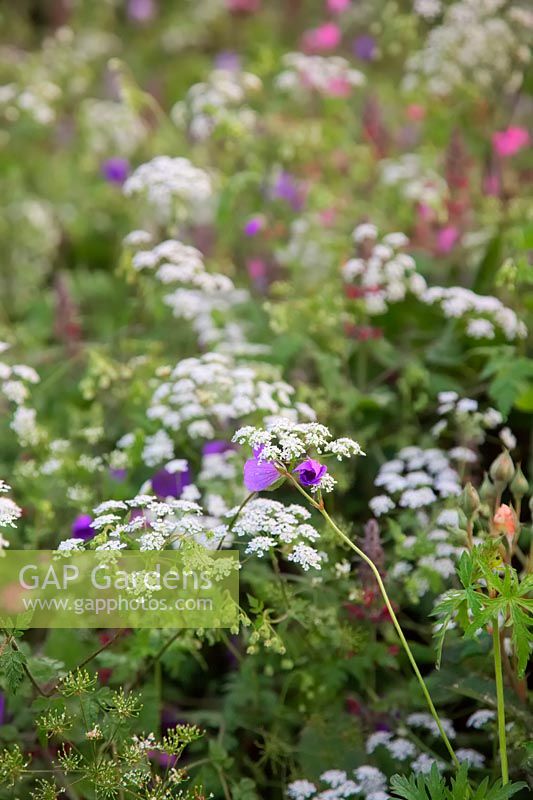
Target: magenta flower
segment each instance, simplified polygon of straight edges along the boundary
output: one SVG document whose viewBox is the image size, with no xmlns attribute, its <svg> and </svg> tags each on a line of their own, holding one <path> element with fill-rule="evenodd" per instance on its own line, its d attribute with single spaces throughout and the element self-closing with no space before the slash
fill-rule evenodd
<svg viewBox="0 0 533 800">
<path fill-rule="evenodd" d="M 314 486 L 320 483 L 321 479 L 327 473 L 327 466 L 313 459 L 309 458 L 296 467 L 293 472 L 298 474 L 300 482 L 303 486 Z"/>
<path fill-rule="evenodd" d="M 514 155 L 529 144 L 530 138 L 527 130 L 520 127 L 510 127 L 503 131 L 495 132 L 492 137 L 493 150 L 501 157 L 510 157 Z"/>
<path fill-rule="evenodd" d="M 264 220 L 262 216 L 257 215 L 248 219 L 244 227 L 244 232 L 246 236 L 252 237 L 256 235 L 263 229 L 264 225 Z"/>
<path fill-rule="evenodd" d="M 450 225 L 439 230 L 437 234 L 437 248 L 439 253 L 446 254 L 452 251 L 460 237 L 460 233 L 456 226 Z"/>
<path fill-rule="evenodd" d="M 303 46 L 305 50 L 315 53 L 320 52 L 327 52 L 335 49 L 339 46 L 342 36 L 341 30 L 337 24 L 332 22 L 326 22 L 318 27 L 306 32 L 303 37 Z"/>
<path fill-rule="evenodd" d="M 280 475 L 275 465 L 270 462 L 259 460 L 263 447 L 253 449 L 253 458 L 246 460 L 244 467 L 244 483 L 247 489 L 252 492 L 257 492 L 267 489 L 279 479 Z"/>
</svg>

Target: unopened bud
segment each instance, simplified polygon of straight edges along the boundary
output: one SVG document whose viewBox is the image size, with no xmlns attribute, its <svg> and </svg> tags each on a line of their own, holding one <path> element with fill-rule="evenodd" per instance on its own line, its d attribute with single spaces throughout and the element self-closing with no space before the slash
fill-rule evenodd
<svg viewBox="0 0 533 800">
<path fill-rule="evenodd" d="M 510 490 L 512 494 L 515 499 L 520 499 L 529 493 L 529 485 L 521 469 L 521 465 L 518 465 L 513 479 L 510 485 Z"/>
<path fill-rule="evenodd" d="M 461 497 L 461 507 L 465 514 L 467 519 L 471 519 L 478 511 L 480 506 L 480 499 L 478 493 L 470 481 L 468 482 L 464 488 Z"/>
<path fill-rule="evenodd" d="M 494 485 L 491 481 L 487 473 L 485 473 L 483 481 L 480 488 L 479 493 L 480 498 L 483 503 L 489 506 L 493 506 L 495 502 L 497 494 L 496 489 Z"/>
<path fill-rule="evenodd" d="M 507 450 L 504 450 L 493 462 L 489 470 L 491 478 L 498 488 L 507 486 L 512 481 L 515 470 L 513 462 Z"/>
<path fill-rule="evenodd" d="M 506 504 L 502 504 L 497 510 L 493 518 L 493 522 L 495 530 L 500 533 L 504 533 L 510 542 L 512 542 L 517 531 L 518 525 L 516 516 L 513 510 Z"/>
</svg>

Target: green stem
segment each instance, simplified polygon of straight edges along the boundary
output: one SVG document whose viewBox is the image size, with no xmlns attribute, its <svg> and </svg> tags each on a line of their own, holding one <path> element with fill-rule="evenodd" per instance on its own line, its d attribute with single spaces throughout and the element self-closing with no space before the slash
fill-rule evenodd
<svg viewBox="0 0 533 800">
<path fill-rule="evenodd" d="M 456 767 L 459 768 L 460 765 L 447 735 L 442 725 L 440 718 L 432 700 L 428 689 L 395 613 L 379 571 L 373 561 L 358 547 L 353 543 L 333 521 L 321 503 L 317 503 L 297 482 L 291 474 L 287 475 L 300 493 L 320 512 L 330 526 L 337 534 L 369 567 L 373 573 L 390 616 L 399 638 L 422 690 L 428 706 L 437 726 L 446 747 Z"/>
<path fill-rule="evenodd" d="M 503 682 L 501 648 L 500 636 L 498 620 L 496 619 L 493 624 L 493 647 L 495 674 L 497 703 L 498 727 L 502 781 L 504 785 L 509 782 L 508 769 L 505 721 L 505 711 Z"/>
</svg>

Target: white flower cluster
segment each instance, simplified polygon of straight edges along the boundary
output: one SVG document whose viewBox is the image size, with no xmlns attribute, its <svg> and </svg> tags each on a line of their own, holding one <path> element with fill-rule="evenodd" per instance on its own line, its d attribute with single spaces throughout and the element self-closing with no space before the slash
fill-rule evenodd
<svg viewBox="0 0 533 800">
<path fill-rule="evenodd" d="M 95 516 L 91 524 L 96 533 L 94 541 L 96 550 L 120 550 L 135 544 L 141 551 L 160 550 L 171 545 L 175 547 L 184 539 L 192 539 L 205 533 L 200 520 L 202 508 L 193 502 L 167 498 L 165 503 L 150 495 L 139 495 L 130 500 L 122 501 L 109 500 L 102 503 L 94 509 Z M 84 549 L 84 540 L 73 538 L 60 542 L 59 551 Z"/>
<path fill-rule="evenodd" d="M 342 267 L 343 278 L 348 284 L 356 286 L 356 297 L 360 297 L 367 312 L 372 315 L 386 313 L 389 304 L 404 300 L 407 294 L 412 293 L 419 298 L 428 287 L 423 276 L 417 272 L 414 258 L 402 251 L 409 241 L 403 233 L 395 232 L 385 235 L 378 242 L 378 232 L 376 227 L 368 222 L 355 227 L 353 237 L 360 250 L 360 256 L 349 260 Z"/>
<path fill-rule="evenodd" d="M 348 260 L 342 267 L 343 277 L 348 284 L 355 286 L 353 296 L 362 300 L 368 314 L 382 314 L 386 312 L 389 304 L 402 301 L 410 293 L 427 305 L 437 305 L 445 317 L 465 320 L 465 334 L 471 339 L 493 339 L 498 328 L 508 340 L 527 337 L 527 328 L 512 309 L 508 308 L 497 297 L 480 295 L 469 289 L 458 286 L 447 287 L 427 285 L 424 277 L 417 271 L 414 259 L 401 250 L 409 243 L 404 233 L 393 232 L 380 239 L 377 227 L 371 223 L 364 223 L 354 228 L 353 237 L 358 249 L 358 257 Z M 396 163 L 384 162 L 384 177 L 388 174 L 387 182 L 395 183 L 402 172 Z"/>
<path fill-rule="evenodd" d="M 0 496 L 0 527 L 9 526 L 15 528 L 16 526 L 15 522 L 22 516 L 22 510 L 11 498 Z M 0 557 L 4 549 L 9 547 L 10 543 L 0 533 Z M 4 494 L 10 491 L 11 487 L 0 479 L 0 494 Z"/>
<path fill-rule="evenodd" d="M 313 413 L 303 404 L 292 404 L 293 387 L 278 379 L 280 375 L 276 369 L 265 363 L 240 361 L 227 354 L 211 352 L 197 358 L 190 358 L 180 361 L 173 369 L 161 368 L 155 381 L 155 389 L 147 414 L 150 419 L 158 421 L 163 427 L 173 431 L 186 429 L 190 438 L 214 439 L 218 428 L 224 430 L 233 422 L 258 412 L 262 418 L 266 415 L 285 415 L 295 418 L 299 413 L 309 417 Z"/>
<path fill-rule="evenodd" d="M 459 0 L 448 7 L 441 24 L 429 31 L 423 48 L 408 59 L 404 87 L 409 92 L 424 83 L 430 92 L 444 97 L 458 88 L 475 85 L 482 93 L 501 86 L 507 91 L 513 92 L 520 88 L 530 55 L 527 43 L 533 27 L 533 14 L 520 5 L 502 0 Z"/>
<path fill-rule="evenodd" d="M 416 509 L 429 507 L 439 499 L 459 495 L 461 491 L 460 479 L 456 470 L 452 468 L 449 458 L 444 451 L 437 448 L 422 449 L 416 446 L 410 446 L 402 449 L 394 459 L 382 465 L 373 484 L 387 492 L 370 499 L 369 505 L 374 515 L 379 516 L 387 513 L 397 507 Z"/>
<path fill-rule="evenodd" d="M 286 506 L 277 501 L 257 497 L 246 504 L 232 525 L 232 521 L 239 511 L 238 507 L 233 508 L 225 515 L 229 523 L 218 527 L 214 532 L 216 537 L 226 537 L 229 532 L 238 537 L 246 537 L 248 540 L 245 553 L 264 557 L 276 548 L 281 550 L 288 560 L 298 564 L 306 571 L 311 567 L 315 569 L 321 569 L 322 555 L 309 543 L 314 543 L 320 538 L 320 534 L 308 521 L 312 516 L 306 508 L 296 504 Z"/>
<path fill-rule="evenodd" d="M 325 57 L 316 55 L 308 55 L 298 52 L 285 54 L 282 62 L 285 68 L 277 77 L 276 84 L 281 91 L 292 93 L 305 93 L 311 90 L 324 95 L 343 94 L 352 88 L 364 85 L 366 79 L 363 73 L 353 68 L 347 60 L 338 56 Z"/>
<path fill-rule="evenodd" d="M 414 0 L 413 5 L 413 9 L 415 13 L 425 19 L 430 21 L 439 16 L 442 12 L 442 4 L 441 0 Z"/>
<path fill-rule="evenodd" d="M 15 433 L 21 446 L 35 446 L 39 441 L 41 435 L 37 425 L 35 409 L 28 407 L 26 403 L 30 396 L 28 385 L 36 385 L 40 379 L 38 374 L 32 367 L 22 364 L 18 364 L 11 366 L 0 360 L 0 391 L 8 401 L 15 406 L 10 426 Z M 0 341 L 0 353 L 10 348 L 8 344 Z"/>
<path fill-rule="evenodd" d="M 157 156 L 150 161 L 139 166 L 127 180 L 123 188 L 125 196 L 142 196 L 153 211 L 158 222 L 165 224 L 203 216 L 206 208 L 210 203 L 213 191 L 211 179 L 207 172 L 194 166 L 188 159 L 181 157 Z"/>
<path fill-rule="evenodd" d="M 39 125 L 48 126 L 56 122 L 61 101 L 66 97 L 80 97 L 87 89 L 92 76 L 91 63 L 109 57 L 118 42 L 115 37 L 100 30 L 86 30 L 75 33 L 71 28 L 64 26 L 56 29 L 52 35 L 43 38 L 41 50 L 32 56 L 19 51 L 17 58 L 4 59 L 5 67 L 9 65 L 13 80 L 0 87 L 0 112 L 9 123 L 17 122 L 21 117 L 29 118 Z"/>
<path fill-rule="evenodd" d="M 230 126 L 234 136 L 237 130 L 244 132 L 253 130 L 257 120 L 257 114 L 248 106 L 243 104 L 249 94 L 259 91 L 262 86 L 261 80 L 254 74 L 237 70 L 215 69 L 208 77 L 207 81 L 192 85 L 188 91 L 185 99 L 175 104 L 171 111 L 171 117 L 178 127 L 186 126 L 189 133 L 193 138 L 202 141 L 208 139 L 214 130 L 224 125 Z"/>
<path fill-rule="evenodd" d="M 102 157 L 119 155 L 130 156 L 141 146 L 147 135 L 146 125 L 138 115 L 124 103 L 90 98 L 82 103 L 80 111 L 82 132 L 92 153 L 97 156 Z"/>
<path fill-rule="evenodd" d="M 434 171 L 424 165 L 419 155 L 414 153 L 407 153 L 395 159 L 386 159 L 380 162 L 381 180 L 384 185 L 391 186 L 398 186 L 403 196 L 414 203 L 419 203 L 437 209 L 442 207 L 448 195 L 448 187 L 446 181 Z"/>
<path fill-rule="evenodd" d="M 460 398 L 456 391 L 442 391 L 438 395 L 438 404 L 437 412 L 441 418 L 432 428 L 431 433 L 437 438 L 445 431 L 449 431 L 453 427 L 457 428 L 463 439 L 480 444 L 485 440 L 486 430 L 492 430 L 500 425 L 503 421 L 503 417 L 499 411 L 491 407 L 481 412 L 477 400 L 465 397 Z M 467 456 L 467 460 L 474 460 Z"/>
<path fill-rule="evenodd" d="M 328 770 L 320 776 L 320 780 L 328 787 L 322 790 L 313 783 L 305 779 L 292 782 L 287 789 L 287 795 L 290 800 L 342 800 L 349 797 L 360 798 L 367 800 L 389 800 L 390 796 L 387 792 L 387 778 L 378 768 L 368 765 L 364 765 L 352 770 L 353 778 L 349 778 L 347 773 L 343 770 L 334 769 Z"/>
<path fill-rule="evenodd" d="M 517 338 L 525 338 L 527 334 L 527 329 L 524 323 L 519 320 L 515 312 L 506 306 L 497 297 L 480 295 L 466 288 L 458 286 L 446 287 L 435 286 L 427 289 L 421 296 L 421 300 L 428 305 L 439 305 L 444 315 L 448 318 L 464 319 L 466 323 L 466 333 L 470 338 L 481 339 L 493 339 L 496 333 L 498 327 L 507 339 L 512 341 Z"/>
<path fill-rule="evenodd" d="M 215 316 L 221 319 L 226 319 L 231 308 L 246 301 L 249 296 L 247 291 L 236 289 L 231 279 L 224 274 L 207 272 L 201 252 L 193 247 L 172 239 L 164 241 L 150 249 L 140 249 L 132 255 L 132 266 L 137 271 L 149 270 L 154 272 L 156 278 L 162 285 L 172 287 L 179 284 L 171 293 L 164 295 L 163 302 L 171 308 L 175 317 L 190 320 L 199 338 L 199 342 L 202 346 L 214 344 L 227 338 L 227 326 L 219 327 L 215 321 Z M 126 246 L 135 247 L 136 243 L 142 246 L 149 243 L 140 230 L 125 238 Z"/>
</svg>

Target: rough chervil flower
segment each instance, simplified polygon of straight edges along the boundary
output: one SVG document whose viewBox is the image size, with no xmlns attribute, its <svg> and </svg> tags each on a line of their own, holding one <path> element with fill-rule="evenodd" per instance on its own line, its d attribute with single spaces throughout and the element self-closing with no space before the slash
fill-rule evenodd
<svg viewBox="0 0 533 800">
<path fill-rule="evenodd" d="M 417 509 L 429 506 L 436 502 L 439 497 L 458 496 L 461 491 L 459 475 L 451 466 L 448 454 L 437 448 L 424 449 L 413 446 L 403 448 L 393 460 L 382 465 L 375 480 L 375 485 L 388 493 L 378 495 L 370 500 L 369 505 L 374 515 L 385 514 L 397 507 Z"/>
<path fill-rule="evenodd" d="M 202 141 L 208 139 L 215 131 L 226 130 L 234 136 L 244 135 L 255 128 L 257 120 L 257 114 L 244 102 L 248 96 L 260 90 L 262 85 L 261 80 L 254 74 L 234 69 L 215 69 L 208 77 L 206 82 L 198 83 L 191 86 L 184 100 L 175 104 L 171 110 L 171 116 L 175 124 L 181 128 L 185 127 L 193 139 Z"/>
<path fill-rule="evenodd" d="M 126 196 L 143 196 L 159 222 L 166 223 L 198 216 L 212 197 L 212 186 L 211 179 L 205 171 L 194 166 L 188 159 L 179 157 L 158 156 L 137 168 L 124 184 L 123 191 Z"/>
<path fill-rule="evenodd" d="M 469 748 L 460 748 L 456 750 L 457 759 L 462 763 L 467 763 L 472 767 L 480 769 L 483 768 L 485 761 L 485 757 L 477 751 Z"/>
<path fill-rule="evenodd" d="M 143 249 L 150 241 L 146 242 L 143 236 L 129 236 L 123 241 L 131 252 L 131 266 L 137 272 L 150 272 L 162 286 L 168 287 L 171 291 L 163 296 L 163 303 L 171 308 L 175 317 L 189 320 L 198 336 L 201 345 L 223 343 L 229 336 L 228 332 L 233 324 L 225 321 L 230 310 L 246 301 L 249 297 L 248 291 L 235 288 L 232 280 L 224 274 L 208 272 L 205 266 L 202 253 L 195 248 L 172 239 L 166 240 L 149 249 Z M 224 323 L 218 323 L 222 317 Z"/>
<path fill-rule="evenodd" d="M 358 70 L 352 68 L 346 59 L 336 56 L 325 57 L 297 52 L 286 54 L 283 58 L 284 70 L 277 76 L 276 83 L 281 91 L 304 96 L 308 94 L 310 90 L 325 95 L 346 97 L 354 88 L 359 87 L 365 83 L 365 76 Z"/>
<path fill-rule="evenodd" d="M 158 421 L 165 428 L 171 431 L 185 430 L 191 438 L 215 439 L 217 435 L 217 429 L 226 431 L 229 423 L 256 414 L 261 420 L 267 415 L 289 416 L 295 419 L 299 414 L 307 419 L 312 412 L 308 407 L 292 401 L 293 388 L 279 379 L 279 373 L 273 366 L 263 363 L 249 363 L 225 354 L 210 352 L 198 358 L 189 358 L 179 362 L 173 369 L 165 368 L 158 370 L 157 377 L 153 382 L 154 390 L 147 414 L 150 419 Z"/>
<path fill-rule="evenodd" d="M 476 729 L 481 729 L 490 722 L 494 721 L 496 718 L 496 712 L 491 709 L 479 709 L 470 716 L 467 721 L 467 726 Z"/>
<path fill-rule="evenodd" d="M 515 312 L 506 306 L 497 297 L 480 295 L 467 288 L 458 286 L 447 287 L 436 286 L 428 288 L 419 298 L 428 305 L 438 305 L 446 317 L 466 320 L 466 334 L 475 338 L 494 338 L 496 329 L 499 329 L 506 339 L 511 341 L 520 338 L 524 338 L 527 334 L 527 329 L 523 322 L 519 320 Z"/>
<path fill-rule="evenodd" d="M 315 785 L 309 781 L 305 780 L 298 780 L 289 784 L 287 791 L 288 795 L 291 800 L 307 800 L 315 794 L 317 790 Z"/>
<path fill-rule="evenodd" d="M 310 511 L 296 504 L 285 506 L 279 502 L 262 498 L 258 498 L 247 503 L 240 512 L 238 507 L 232 509 L 225 514 L 229 522 L 216 528 L 214 533 L 217 538 L 224 538 L 230 531 L 237 537 L 246 537 L 248 541 L 245 552 L 249 554 L 253 553 L 261 557 L 275 548 L 281 550 L 288 560 L 298 564 L 306 571 L 311 567 L 321 569 L 321 556 L 310 544 L 321 538 L 318 532 L 308 521 L 311 517 Z"/>
<path fill-rule="evenodd" d="M 15 521 L 20 518 L 22 514 L 22 510 L 14 501 L 7 497 L 0 496 L 0 526 L 5 526 L 16 527 Z M 0 493 L 5 493 L 9 491 L 11 487 L 3 481 L 0 481 Z M 4 540 L 3 548 L 10 545 Z"/>
<path fill-rule="evenodd" d="M 406 720 L 407 724 L 415 728 L 422 728 L 427 731 L 432 735 L 436 737 L 440 736 L 438 728 L 434 719 L 430 714 L 423 712 L 417 712 L 408 716 Z M 445 718 L 441 717 L 441 723 L 448 737 L 451 739 L 455 738 L 455 730 L 451 721 Z"/>
<path fill-rule="evenodd" d="M 414 259 L 402 250 L 408 243 L 407 237 L 401 232 L 388 233 L 378 242 L 378 232 L 375 224 L 365 223 L 356 227 L 352 235 L 357 247 L 357 255 L 346 262 L 341 269 L 346 285 L 346 293 L 349 298 L 362 302 L 367 313 L 373 315 L 385 313 L 390 305 L 404 300 L 409 293 L 419 297 L 427 288 L 426 280 L 417 271 Z"/>
<path fill-rule="evenodd" d="M 251 446 L 255 457 L 247 462 L 250 476 L 257 474 L 258 485 L 262 482 L 261 473 L 263 469 L 264 480 L 270 481 L 260 488 L 266 488 L 274 482 L 275 478 L 272 466 L 285 475 L 296 472 L 301 483 L 315 492 L 320 490 L 331 491 L 335 485 L 335 481 L 329 473 L 324 465 L 310 457 L 309 451 L 315 450 L 319 455 L 335 454 L 339 460 L 346 454 L 356 454 L 364 455 L 358 443 L 348 439 L 332 440 L 330 430 L 318 423 L 295 423 L 286 418 L 274 419 L 266 428 L 256 428 L 249 426 L 239 429 L 235 435 L 233 441 Z M 266 467 L 260 467 L 266 464 L 270 465 L 270 474 Z M 252 483 L 248 485 L 253 491 Z"/>
</svg>

